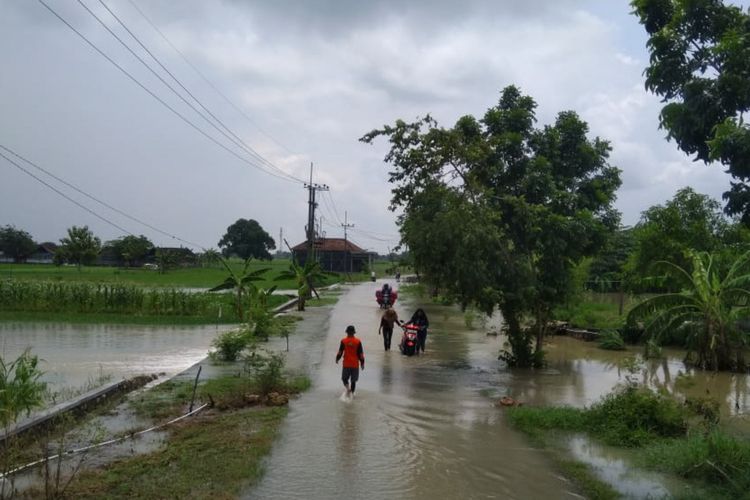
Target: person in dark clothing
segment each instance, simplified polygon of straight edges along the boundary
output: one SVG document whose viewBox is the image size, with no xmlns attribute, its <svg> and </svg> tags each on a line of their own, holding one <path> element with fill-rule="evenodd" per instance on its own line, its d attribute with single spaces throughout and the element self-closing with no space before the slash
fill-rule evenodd
<svg viewBox="0 0 750 500">
<path fill-rule="evenodd" d="M 395 322 L 400 325 L 402 324 L 395 310 L 389 305 L 383 315 L 380 322 L 379 333 L 383 335 L 383 338 L 385 351 L 389 351 L 391 346 L 391 341 Z"/>
<path fill-rule="evenodd" d="M 385 283 L 382 288 L 382 294 L 383 302 L 387 308 L 391 305 L 391 289 L 389 284 Z"/>
<path fill-rule="evenodd" d="M 341 340 L 339 350 L 336 357 L 336 365 L 343 356 L 342 380 L 346 390 L 346 395 L 353 397 L 358 379 L 360 366 L 363 371 L 365 366 L 365 361 L 362 343 L 355 335 L 355 326 L 349 325 L 346 329 L 347 336 Z"/>
<path fill-rule="evenodd" d="M 425 351 L 426 340 L 427 334 L 427 330 L 429 326 L 429 322 L 426 314 L 423 309 L 420 308 L 415 311 L 409 323 L 420 327 L 417 334 L 418 348 L 423 354 Z"/>
</svg>

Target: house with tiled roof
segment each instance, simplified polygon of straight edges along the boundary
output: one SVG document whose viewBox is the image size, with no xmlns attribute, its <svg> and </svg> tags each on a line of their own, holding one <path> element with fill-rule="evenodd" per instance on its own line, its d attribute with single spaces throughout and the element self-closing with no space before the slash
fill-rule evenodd
<svg viewBox="0 0 750 500">
<path fill-rule="evenodd" d="M 349 272 L 358 273 L 371 267 L 372 254 L 348 240 L 341 238 L 316 238 L 313 243 L 313 249 L 314 257 L 325 271 L 338 272 Z M 304 265 L 308 257 L 308 247 L 307 242 L 302 242 L 292 248 L 293 257 L 300 265 Z"/>
</svg>

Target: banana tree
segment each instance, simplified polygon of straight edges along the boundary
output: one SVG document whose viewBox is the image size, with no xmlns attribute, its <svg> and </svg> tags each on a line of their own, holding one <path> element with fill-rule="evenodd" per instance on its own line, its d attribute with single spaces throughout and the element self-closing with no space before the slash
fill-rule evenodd
<svg viewBox="0 0 750 500">
<path fill-rule="evenodd" d="M 731 265 L 723 266 L 717 256 L 703 252 L 689 252 L 693 270 L 687 270 L 673 263 L 665 262 L 659 263 L 666 272 L 681 284 L 683 291 L 659 295 L 645 300 L 631 310 L 627 319 L 632 322 L 644 321 L 646 332 L 657 344 L 664 335 L 676 333 L 683 337 L 688 350 L 687 361 L 703 369 L 745 371 L 744 351 L 748 342 L 748 333 L 742 321 L 750 317 L 750 251 L 734 259 Z"/>
<path fill-rule="evenodd" d="M 209 292 L 228 290 L 234 290 L 236 294 L 236 305 L 238 318 L 242 322 L 244 319 L 243 306 L 242 308 L 243 297 L 253 285 L 251 283 L 263 280 L 262 275 L 267 272 L 270 268 L 265 268 L 252 271 L 249 270 L 251 259 L 249 258 L 245 261 L 243 269 L 241 273 L 236 273 L 229 264 L 226 259 L 220 258 L 221 262 L 229 274 L 222 283 L 210 289 Z"/>
<path fill-rule="evenodd" d="M 297 262 L 292 261 L 288 270 L 282 271 L 275 279 L 276 281 L 287 280 L 294 280 L 297 287 L 298 297 L 298 310 L 303 312 L 305 305 L 305 301 L 310 298 L 312 293 L 317 294 L 314 287 L 314 283 L 321 281 L 328 275 L 333 274 L 322 270 L 319 262 L 312 260 L 307 260 L 304 266 L 300 266 Z"/>
</svg>

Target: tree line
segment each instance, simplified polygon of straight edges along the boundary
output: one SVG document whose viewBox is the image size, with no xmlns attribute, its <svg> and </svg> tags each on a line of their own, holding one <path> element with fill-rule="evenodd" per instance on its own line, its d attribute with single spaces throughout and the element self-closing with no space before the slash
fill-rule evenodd
<svg viewBox="0 0 750 500">
<path fill-rule="evenodd" d="M 205 249 L 200 255 L 196 255 L 189 249 L 174 249 L 158 248 L 144 235 L 129 235 L 103 243 L 87 226 L 73 226 L 68 228 L 66 236 L 60 239 L 58 244 L 48 244 L 47 247 L 54 252 L 53 261 L 56 264 L 92 265 L 98 261 L 130 267 L 142 266 L 147 260 L 154 261 L 161 269 L 181 264 L 218 263 L 219 251 L 215 249 Z M 275 242 L 256 220 L 241 218 L 228 227 L 218 246 L 225 257 L 236 256 L 245 260 L 251 258 L 271 260 L 270 250 L 275 249 Z M 40 246 L 27 231 L 9 225 L 0 227 L 0 253 L 16 262 L 24 262 L 36 252 Z"/>
</svg>

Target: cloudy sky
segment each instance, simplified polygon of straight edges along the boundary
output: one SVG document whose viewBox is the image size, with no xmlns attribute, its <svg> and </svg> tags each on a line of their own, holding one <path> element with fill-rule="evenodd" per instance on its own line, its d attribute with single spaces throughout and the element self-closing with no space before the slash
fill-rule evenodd
<svg viewBox="0 0 750 500">
<path fill-rule="evenodd" d="M 144 59 L 153 62 L 98 0 L 44 0 L 49 6 L 149 90 L 192 124 L 186 123 L 83 41 L 40 2 L 28 0 L 0 0 L 0 144 L 111 206 L 153 227 L 144 226 L 95 202 L 11 156 L 22 167 L 122 229 L 118 229 L 70 202 L 0 157 L 0 225 L 11 224 L 29 231 L 35 239 L 57 241 L 71 225 L 88 225 L 105 241 L 127 233 L 144 234 L 160 245 L 181 245 L 153 228 L 205 247 L 215 247 L 227 226 L 240 217 L 256 219 L 276 240 L 281 227 L 291 246 L 303 240 L 308 197 L 302 183 L 264 173 L 241 147 L 249 146 L 273 166 L 298 179 L 306 179 L 313 161 L 315 182 L 331 186 L 319 209 L 327 236 L 343 236 L 344 211 L 354 227 L 349 235 L 361 247 L 382 251 L 398 243 L 394 216 L 387 208 L 390 197 L 386 167 L 382 162 L 387 144 L 363 145 L 356 140 L 365 132 L 400 118 L 410 120 L 429 112 L 447 127 L 463 114 L 480 115 L 497 101 L 500 89 L 514 83 L 537 100 L 539 125 L 550 122 L 560 110 L 574 109 L 590 124 L 591 132 L 613 142 L 612 163 L 622 169 L 623 184 L 616 201 L 626 224 L 636 223 L 642 210 L 666 200 L 687 184 L 718 199 L 730 183 L 720 167 L 694 163 L 666 141 L 658 126 L 659 99 L 644 91 L 642 72 L 648 60 L 644 33 L 624 0 L 543 0 L 385 1 L 102 0 L 212 114 L 245 143 L 237 146 L 202 119 L 131 55 L 80 3 L 84 4 Z M 154 64 L 165 80 L 182 90 Z"/>
</svg>

